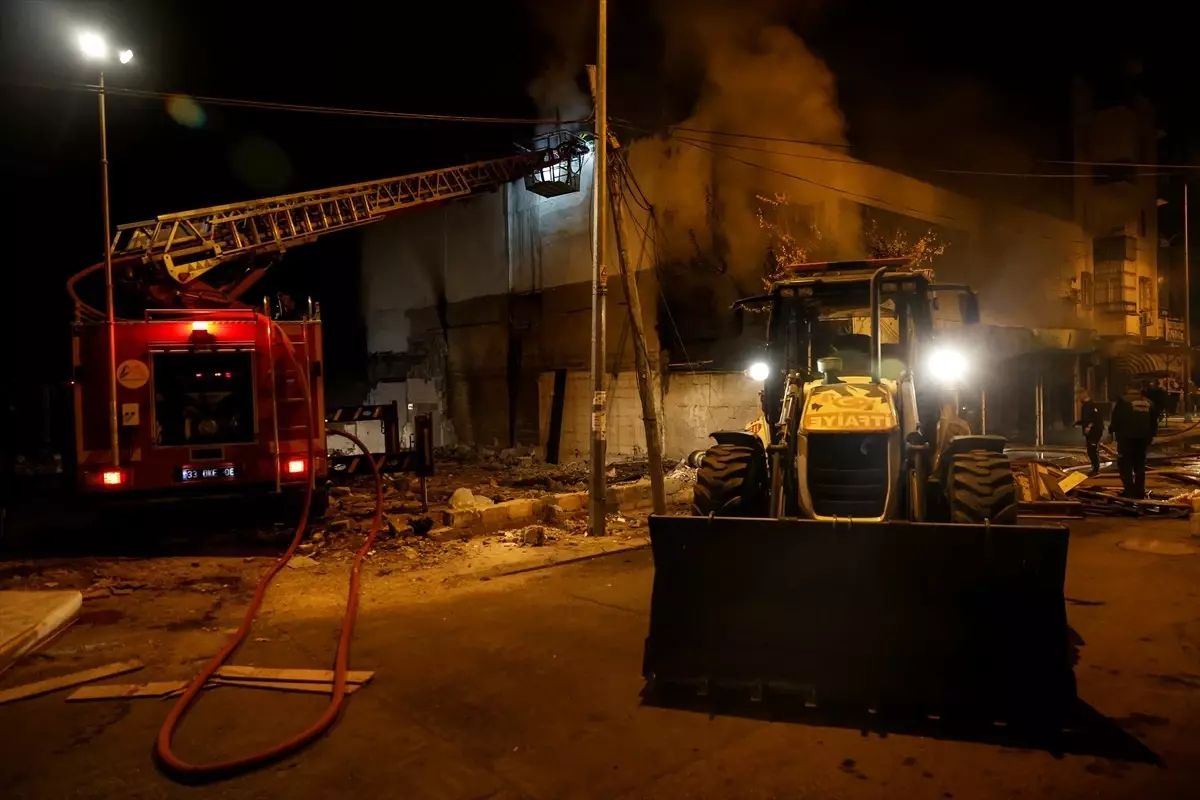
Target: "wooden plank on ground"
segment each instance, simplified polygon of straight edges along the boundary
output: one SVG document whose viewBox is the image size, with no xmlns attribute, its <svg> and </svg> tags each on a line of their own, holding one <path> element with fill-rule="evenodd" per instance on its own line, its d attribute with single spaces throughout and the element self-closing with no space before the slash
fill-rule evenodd
<svg viewBox="0 0 1200 800">
<path fill-rule="evenodd" d="M 234 680 L 222 678 L 212 680 L 210 685 L 225 686 L 235 686 L 248 688 L 311 693 L 331 695 L 333 690 L 333 684 L 329 682 L 266 681 L 260 680 Z M 347 684 L 346 693 L 351 694 L 362 688 L 362 684 Z"/>
<path fill-rule="evenodd" d="M 1044 488 L 1038 471 L 1036 462 L 1030 462 L 1027 466 L 1026 470 L 1028 477 L 1030 488 L 1030 502 L 1037 502 L 1046 499 L 1045 494 L 1042 490 Z"/>
<path fill-rule="evenodd" d="M 332 683 L 335 674 L 332 670 L 260 668 L 256 667 L 226 665 L 219 668 L 215 674 L 218 678 L 239 680 L 316 683 Z M 371 680 L 374 673 L 370 671 L 347 671 L 346 676 L 347 683 L 356 684 L 365 684 Z"/>
<path fill-rule="evenodd" d="M 66 698 L 68 702 L 113 699 L 136 698 L 162 698 L 186 688 L 190 681 L 165 681 L 140 684 L 111 684 L 81 687 Z"/>
<path fill-rule="evenodd" d="M 104 666 L 47 679 L 0 691 L 0 705 L 13 701 L 30 698 L 76 686 L 96 680 L 141 669 L 143 665 L 139 660 L 123 661 Z"/>
<path fill-rule="evenodd" d="M 1059 483 L 1059 487 L 1064 493 L 1068 493 L 1086 480 L 1088 475 L 1081 471 L 1077 471 L 1066 475 Z"/>
<path fill-rule="evenodd" d="M 1061 501 L 1067 500 L 1065 492 L 1061 489 L 1058 477 L 1042 466 L 1039 470 L 1042 480 L 1042 484 L 1048 491 L 1052 500 Z"/>
</svg>

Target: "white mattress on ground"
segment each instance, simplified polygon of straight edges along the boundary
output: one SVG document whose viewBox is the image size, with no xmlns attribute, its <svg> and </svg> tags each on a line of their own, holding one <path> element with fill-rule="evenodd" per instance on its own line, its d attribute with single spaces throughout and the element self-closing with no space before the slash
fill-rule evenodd
<svg viewBox="0 0 1200 800">
<path fill-rule="evenodd" d="M 35 649 L 72 622 L 79 614 L 82 603 L 82 594 L 77 591 L 0 591 L 0 671 L 4 670 L 22 655 Z"/>
</svg>

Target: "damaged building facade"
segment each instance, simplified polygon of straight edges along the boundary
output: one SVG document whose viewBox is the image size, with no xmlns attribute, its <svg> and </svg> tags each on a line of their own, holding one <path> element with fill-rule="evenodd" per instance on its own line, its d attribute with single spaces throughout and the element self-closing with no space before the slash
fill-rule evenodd
<svg viewBox="0 0 1200 800">
<path fill-rule="evenodd" d="M 587 455 L 591 404 L 590 378 L 592 165 L 590 153 L 582 157 L 576 190 L 543 197 L 521 182 L 379 224 L 364 232 L 362 274 L 373 403 L 397 402 L 402 412 L 434 414 L 436 444 L 529 445 L 553 462 L 583 459 Z M 825 232 L 828 258 L 862 258 L 866 229 L 917 236 L 931 230 L 946 247 L 931 265 L 941 281 L 970 283 L 982 296 L 984 346 L 973 389 L 988 396 L 987 429 L 1021 441 L 1070 436 L 1078 385 L 1088 385 L 1102 398 L 1109 389 L 1111 371 L 1096 357 L 1101 340 L 1138 343 L 1166 339 L 1167 321 L 1158 317 L 1153 217 L 1128 229 L 1107 223 L 1102 237 L 1085 210 L 1074 220 L 982 201 L 814 146 L 803 177 L 825 189 L 808 191 L 792 209 Z M 670 252 L 668 229 L 655 227 L 671 210 L 658 204 L 654 174 L 640 169 L 646 197 L 659 215 L 654 219 L 631 192 L 623 219 L 628 266 L 636 270 L 668 458 L 706 447 L 710 430 L 742 427 L 757 413 L 759 385 L 742 373 L 762 341 L 762 327 L 729 312 L 731 300 L 762 291 L 763 260 L 714 256 L 712 242 L 694 236 Z M 618 251 L 610 229 L 607 324 L 608 448 L 611 457 L 636 456 L 646 448 L 633 368 L 633 341 L 617 269 Z M 762 230 L 759 250 L 768 252 L 770 236 Z M 637 142 L 629 159 L 636 171 L 640 160 Z M 951 313 L 940 323 L 950 329 L 959 323 Z M 649 147 L 671 147 L 670 140 L 651 140 Z M 1109 277 L 1115 258 L 1122 279 Z M 719 205 L 721 185 L 712 184 Z"/>
</svg>

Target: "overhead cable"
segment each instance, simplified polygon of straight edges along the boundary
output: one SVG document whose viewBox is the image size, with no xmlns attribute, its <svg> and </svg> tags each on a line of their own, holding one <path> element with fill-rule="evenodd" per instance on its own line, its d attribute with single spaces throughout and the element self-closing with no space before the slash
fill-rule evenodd
<svg viewBox="0 0 1200 800">
<path fill-rule="evenodd" d="M 547 118 L 530 118 L 420 113 L 274 102 L 215 96 L 195 95 L 182 92 L 164 92 L 106 85 L 103 89 L 107 95 L 166 100 L 184 98 L 200 104 L 279 111 L 401 120 L 485 124 L 540 125 L 571 125 L 587 122 L 591 117 L 566 120 Z M 11 85 L 54 90 L 83 91 L 97 93 L 101 90 L 98 85 L 73 83 L 55 84 L 5 80 Z"/>
</svg>

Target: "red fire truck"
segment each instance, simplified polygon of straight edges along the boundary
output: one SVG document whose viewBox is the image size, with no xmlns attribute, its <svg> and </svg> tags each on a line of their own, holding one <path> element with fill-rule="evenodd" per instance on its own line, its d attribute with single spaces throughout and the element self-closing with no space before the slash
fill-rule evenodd
<svg viewBox="0 0 1200 800">
<path fill-rule="evenodd" d="M 540 146 L 516 156 L 394 178 L 178 213 L 119 227 L 112 244 L 114 284 L 126 304 L 141 307 L 140 317 L 109 322 L 105 312 L 81 299 L 81 280 L 102 273 L 103 262 L 76 274 L 67 285 L 77 309 L 73 340 L 75 437 L 79 489 L 85 493 L 125 497 L 194 495 L 200 493 L 293 492 L 301 497 L 311 479 L 323 488 L 328 471 L 324 418 L 322 337 L 319 307 L 281 316 L 268 306 L 255 307 L 240 301 L 286 249 L 313 241 L 321 235 L 368 224 L 405 210 L 472 195 L 524 177 L 529 190 L 548 195 L 578 188 L 579 170 L 587 146 L 573 134 L 552 134 Z"/>
</svg>

